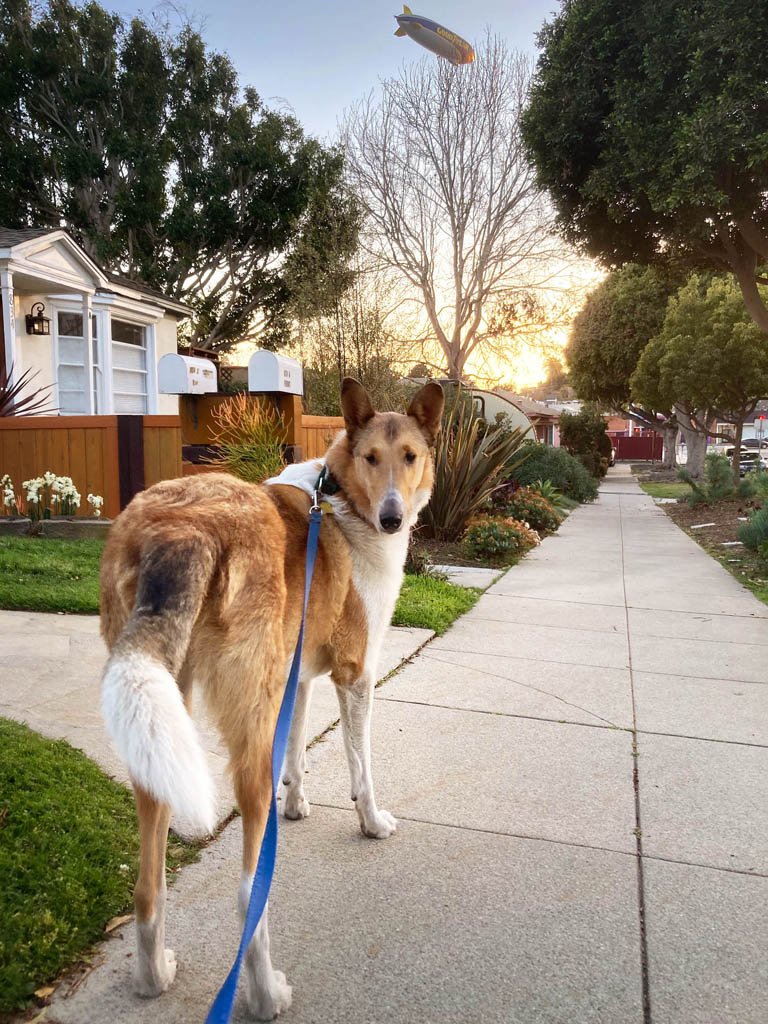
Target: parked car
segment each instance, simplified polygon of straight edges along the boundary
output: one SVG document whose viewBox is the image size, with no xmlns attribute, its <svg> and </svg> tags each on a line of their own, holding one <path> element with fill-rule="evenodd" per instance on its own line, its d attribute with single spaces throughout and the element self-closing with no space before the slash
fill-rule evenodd
<svg viewBox="0 0 768 1024">
<path fill-rule="evenodd" d="M 760 450 L 768 453 L 768 439 L 762 438 L 749 438 L 742 441 L 742 449 Z"/>
<path fill-rule="evenodd" d="M 765 470 L 768 466 L 766 459 L 760 452 L 747 449 L 742 447 L 740 453 L 740 475 L 743 476 L 749 472 L 761 469 Z M 725 455 L 732 461 L 735 449 L 732 447 L 725 451 Z"/>
</svg>

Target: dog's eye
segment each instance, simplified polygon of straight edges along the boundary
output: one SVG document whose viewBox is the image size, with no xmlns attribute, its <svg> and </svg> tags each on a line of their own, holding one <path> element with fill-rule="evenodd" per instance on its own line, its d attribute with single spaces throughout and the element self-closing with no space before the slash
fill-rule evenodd
<svg viewBox="0 0 768 1024">
<path fill-rule="evenodd" d="M 369 454 L 365 456 L 365 460 L 372 466 L 376 465 L 377 461 L 375 454 Z"/>
<path fill-rule="evenodd" d="M 412 452 L 407 452 L 405 455 L 405 460 L 406 464 L 410 465 L 414 463 L 416 459 L 416 455 Z"/>
</svg>

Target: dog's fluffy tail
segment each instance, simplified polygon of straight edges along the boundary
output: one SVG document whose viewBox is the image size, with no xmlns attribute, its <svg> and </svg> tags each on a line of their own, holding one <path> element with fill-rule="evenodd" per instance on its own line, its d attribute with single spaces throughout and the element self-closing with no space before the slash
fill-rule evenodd
<svg viewBox="0 0 768 1024">
<path fill-rule="evenodd" d="M 102 682 L 102 711 L 111 740 L 129 769 L 132 780 L 159 800 L 166 803 L 196 831 L 211 832 L 215 825 L 214 791 L 205 756 L 193 722 L 186 709 L 176 678 L 185 658 L 193 628 L 209 586 L 216 560 L 201 538 L 157 543 L 146 551 L 141 561 L 136 597 L 132 614 L 111 652 Z"/>
</svg>

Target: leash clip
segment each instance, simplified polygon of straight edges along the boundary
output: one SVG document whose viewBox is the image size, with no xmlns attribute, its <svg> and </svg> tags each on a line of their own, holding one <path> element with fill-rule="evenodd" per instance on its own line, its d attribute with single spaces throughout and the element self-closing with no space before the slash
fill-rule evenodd
<svg viewBox="0 0 768 1024">
<path fill-rule="evenodd" d="M 317 488 L 313 489 L 312 504 L 309 511 L 310 515 L 314 512 L 318 511 L 322 511 L 321 506 L 319 502 L 319 492 Z"/>
</svg>

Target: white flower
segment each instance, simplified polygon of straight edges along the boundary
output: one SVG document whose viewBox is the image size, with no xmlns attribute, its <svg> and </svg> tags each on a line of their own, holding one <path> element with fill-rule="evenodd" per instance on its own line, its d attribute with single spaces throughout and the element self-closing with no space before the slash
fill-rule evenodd
<svg viewBox="0 0 768 1024">
<path fill-rule="evenodd" d="M 100 517 L 101 513 L 101 508 L 103 504 L 103 497 L 89 493 L 87 496 L 87 501 L 91 504 L 93 511 L 93 515 L 96 517 Z"/>
<path fill-rule="evenodd" d="M 46 486 L 50 486 L 54 484 L 57 478 L 55 474 L 50 471 L 46 471 L 43 476 L 43 480 Z"/>
</svg>

